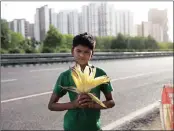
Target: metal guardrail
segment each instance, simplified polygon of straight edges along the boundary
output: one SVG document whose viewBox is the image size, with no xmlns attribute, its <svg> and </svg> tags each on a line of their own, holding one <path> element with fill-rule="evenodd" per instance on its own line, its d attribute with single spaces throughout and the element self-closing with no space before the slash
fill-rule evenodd
<svg viewBox="0 0 174 131">
<path fill-rule="evenodd" d="M 64 62 L 70 62 L 74 60 L 71 54 L 72 53 L 42 53 L 38 54 L 5 54 L 1 55 L 1 65 L 3 66 L 8 65 L 25 64 L 30 64 L 47 63 Z M 93 55 L 92 60 L 99 60 L 116 59 L 135 58 L 153 57 L 166 56 L 173 56 L 173 52 L 95 52 L 94 57 Z"/>
</svg>

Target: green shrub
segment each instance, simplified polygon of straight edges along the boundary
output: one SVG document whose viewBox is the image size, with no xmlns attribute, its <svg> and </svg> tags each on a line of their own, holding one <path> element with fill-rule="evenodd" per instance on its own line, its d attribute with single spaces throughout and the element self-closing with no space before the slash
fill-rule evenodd
<svg viewBox="0 0 174 131">
<path fill-rule="evenodd" d="M 54 53 L 54 50 L 48 47 L 43 47 L 41 54 L 42 53 Z"/>
<path fill-rule="evenodd" d="M 1 54 L 7 54 L 9 52 L 6 50 L 1 48 L 0 50 Z"/>
<path fill-rule="evenodd" d="M 10 48 L 8 52 L 12 54 L 19 53 L 23 53 L 21 52 L 23 51 L 18 48 L 12 48 L 11 50 Z"/>
</svg>

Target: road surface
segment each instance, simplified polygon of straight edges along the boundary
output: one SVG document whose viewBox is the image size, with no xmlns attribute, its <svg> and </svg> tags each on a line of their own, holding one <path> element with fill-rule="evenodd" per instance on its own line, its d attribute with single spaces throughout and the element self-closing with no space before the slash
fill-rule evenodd
<svg viewBox="0 0 174 131">
<path fill-rule="evenodd" d="M 62 64 L 38 65 L 35 66 L 31 65 L 27 66 L 7 67 L 1 67 L 1 129 L 6 130 L 59 130 L 63 129 L 63 117 L 66 111 L 60 112 L 53 112 L 49 111 L 47 107 L 50 96 L 55 83 L 60 73 L 64 70 L 68 69 L 72 63 L 64 63 Z M 105 126 L 114 121 L 118 120 L 123 117 L 129 114 L 150 104 L 155 102 L 160 99 L 161 91 L 164 84 L 169 83 L 173 83 L 173 57 L 160 57 L 158 58 L 129 59 L 117 60 L 96 61 L 90 62 L 93 64 L 104 69 L 112 80 L 112 84 L 114 89 L 113 95 L 116 104 L 114 108 L 106 110 L 102 110 L 102 126 Z M 69 101 L 68 94 L 65 97 L 61 99 L 61 102 Z M 101 99 L 104 100 L 103 94 Z"/>
</svg>

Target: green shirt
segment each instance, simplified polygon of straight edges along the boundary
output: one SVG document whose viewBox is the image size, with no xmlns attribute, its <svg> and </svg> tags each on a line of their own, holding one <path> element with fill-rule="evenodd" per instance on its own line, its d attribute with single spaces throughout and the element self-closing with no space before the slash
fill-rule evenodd
<svg viewBox="0 0 174 131">
<path fill-rule="evenodd" d="M 64 117 L 64 130 L 73 130 L 77 131 L 80 130 L 82 131 L 87 130 L 94 131 L 99 130 L 101 129 L 100 118 L 100 110 L 98 109 L 82 109 L 76 108 L 78 109 L 71 109 L 67 111 Z M 74 86 L 75 88 L 75 84 L 72 78 L 71 74 L 71 70 L 69 68 L 69 70 L 62 72 L 59 77 L 55 85 L 54 89 L 54 93 L 61 97 L 65 95 L 67 92 L 69 95 L 70 101 L 74 101 L 76 99 L 77 95 L 76 93 L 69 91 L 64 90 L 58 85 L 65 86 Z M 108 93 L 112 91 L 113 91 L 113 89 L 111 84 L 109 81 L 109 84 L 103 84 L 91 90 L 91 94 L 92 93 L 100 99 L 100 94 L 101 90 L 103 93 Z M 96 67 L 96 73 L 95 77 L 98 77 L 107 74 L 101 69 Z"/>
</svg>

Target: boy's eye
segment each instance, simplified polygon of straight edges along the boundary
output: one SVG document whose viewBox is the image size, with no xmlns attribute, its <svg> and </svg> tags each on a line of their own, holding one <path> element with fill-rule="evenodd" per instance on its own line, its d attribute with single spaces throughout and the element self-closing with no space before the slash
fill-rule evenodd
<svg viewBox="0 0 174 131">
<path fill-rule="evenodd" d="M 84 51 L 84 52 L 80 50 L 76 50 L 77 53 L 82 53 L 83 52 L 85 54 L 90 54 L 90 51 Z"/>
<path fill-rule="evenodd" d="M 91 53 L 88 51 L 83 52 L 86 54 L 87 54 Z"/>
</svg>

